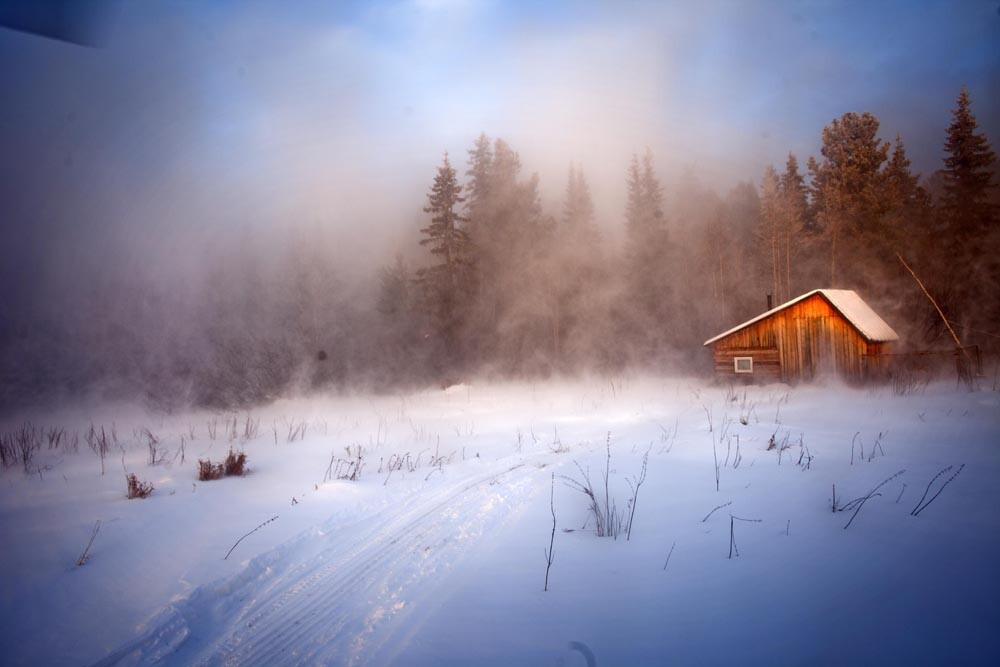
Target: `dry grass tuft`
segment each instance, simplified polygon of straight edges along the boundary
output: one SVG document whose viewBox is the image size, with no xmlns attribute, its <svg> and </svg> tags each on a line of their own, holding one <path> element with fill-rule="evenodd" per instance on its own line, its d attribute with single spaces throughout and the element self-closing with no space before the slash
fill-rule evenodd
<svg viewBox="0 0 1000 667">
<path fill-rule="evenodd" d="M 225 476 L 241 476 L 245 474 L 247 457 L 246 452 L 241 452 L 237 453 L 230 449 L 224 461 L 220 463 L 213 463 L 207 459 L 198 461 L 199 471 L 199 481 L 207 481 L 219 479 Z"/>
<path fill-rule="evenodd" d="M 127 484 L 127 498 L 132 499 L 139 498 L 141 499 L 149 497 L 152 493 L 155 487 L 150 483 L 140 481 L 134 473 L 126 476 Z"/>
</svg>

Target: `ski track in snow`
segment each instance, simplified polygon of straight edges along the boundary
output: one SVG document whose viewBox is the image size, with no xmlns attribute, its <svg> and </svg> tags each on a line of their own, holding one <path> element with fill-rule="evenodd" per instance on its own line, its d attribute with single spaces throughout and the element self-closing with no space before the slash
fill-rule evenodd
<svg viewBox="0 0 1000 667">
<path fill-rule="evenodd" d="M 142 636 L 96 664 L 101 667 L 129 665 L 240 665 L 365 664 L 393 639 L 393 620 L 403 612 L 413 611 L 440 582 L 445 572 L 469 552 L 486 531 L 500 525 L 527 501 L 540 486 L 533 484 L 531 470 L 550 454 L 536 460 L 498 469 L 434 492 L 402 510 L 384 510 L 364 520 L 370 526 L 346 544 L 337 543 L 334 529 L 302 536 L 251 561 L 244 571 L 226 580 L 197 588 L 190 596 L 171 605 Z M 318 538 L 333 542 L 329 547 L 297 564 L 296 546 Z"/>
</svg>

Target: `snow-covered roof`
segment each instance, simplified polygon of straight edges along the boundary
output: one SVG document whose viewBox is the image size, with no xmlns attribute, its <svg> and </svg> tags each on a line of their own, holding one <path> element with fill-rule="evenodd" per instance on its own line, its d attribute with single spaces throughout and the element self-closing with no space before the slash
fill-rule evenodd
<svg viewBox="0 0 1000 667">
<path fill-rule="evenodd" d="M 868 340 L 874 342 L 898 341 L 897 333 L 853 290 L 829 289 L 817 289 L 800 296 L 776 307 L 708 340 L 703 344 L 706 346 L 816 294 L 821 294 L 837 310 Z"/>
</svg>

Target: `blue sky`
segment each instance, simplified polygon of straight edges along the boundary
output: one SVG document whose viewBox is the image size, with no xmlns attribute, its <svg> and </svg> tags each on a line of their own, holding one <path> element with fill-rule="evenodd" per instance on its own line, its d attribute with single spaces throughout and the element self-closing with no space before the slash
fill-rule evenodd
<svg viewBox="0 0 1000 667">
<path fill-rule="evenodd" d="M 917 172 L 938 169 L 950 109 L 962 84 L 969 85 L 981 126 L 996 145 L 1000 132 L 1000 2 L 795 2 L 617 3 L 417 0 L 381 3 L 121 3 L 114 14 L 102 48 L 90 49 L 0 29 L 0 84 L 7 92 L 0 116 L 0 162 L 11 212 L 4 223 L 8 237 L 31 235 L 26 226 L 85 235 L 109 226 L 121 236 L 169 235 L 175 228 L 277 224 L 292 217 L 347 228 L 363 218 L 367 227 L 411 227 L 440 156 L 446 149 L 460 159 L 479 131 L 506 138 L 520 151 L 527 171 L 539 171 L 549 201 L 557 201 L 570 160 L 589 173 L 599 212 L 608 225 L 620 221 L 625 166 L 632 152 L 651 146 L 667 182 L 688 168 L 721 192 L 740 180 L 759 180 L 765 164 L 782 162 L 790 149 L 802 160 L 818 153 L 820 131 L 830 120 L 848 111 L 871 111 L 880 118 L 886 140 L 901 132 Z"/>
</svg>

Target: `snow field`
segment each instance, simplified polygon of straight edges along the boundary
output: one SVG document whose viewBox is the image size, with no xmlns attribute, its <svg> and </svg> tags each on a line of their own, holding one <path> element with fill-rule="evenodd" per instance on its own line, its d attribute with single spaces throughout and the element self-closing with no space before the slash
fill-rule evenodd
<svg viewBox="0 0 1000 667">
<path fill-rule="evenodd" d="M 322 397 L 281 401 L 249 414 L 261 424 L 256 438 L 231 443 L 249 454 L 247 476 L 198 483 L 196 459 L 222 459 L 231 444 L 221 433 L 228 414 L 155 415 L 133 407 L 107 406 L 27 416 L 6 425 L 66 426 L 69 431 L 115 422 L 124 450 L 110 453 L 102 477 L 99 460 L 81 440 L 78 451 L 39 451 L 40 476 L 11 467 L 0 475 L 0 529 L 5 547 L 0 645 L 8 664 L 518 664 L 585 664 L 583 653 L 590 650 L 600 664 L 942 664 L 989 664 L 997 659 L 998 530 L 1000 395 L 935 385 L 911 396 L 834 386 L 725 388 L 683 379 L 630 379 L 574 383 L 471 385 L 396 397 Z M 644 452 L 649 449 L 648 476 L 639 493 L 631 540 L 595 537 L 584 496 L 565 482 L 584 467 L 602 495 L 608 433 L 611 456 L 609 490 L 623 510 L 631 494 L 625 479 L 639 474 Z M 324 480 L 331 457 L 359 444 L 366 451 L 360 481 Z M 909 516 L 935 473 L 967 465 L 920 517 Z M 904 469 L 865 504 L 847 530 L 852 511 L 831 512 L 832 485 L 842 506 Z M 553 473 L 557 530 L 548 592 L 541 592 L 551 521 L 548 498 Z M 125 500 L 124 467 L 157 486 L 149 500 Z M 171 462 L 150 467 L 141 427 L 158 435 Z M 74 566 L 97 518 L 103 522 L 86 565 Z M 730 559 L 730 514 L 760 522 L 733 522 L 737 556 Z M 237 539 L 277 514 L 279 518 L 248 536 L 223 560 Z M 406 461 L 398 472 L 383 471 L 390 456 Z M 288 443 L 288 433 L 304 422 L 305 437 Z M 174 456 L 190 428 L 183 464 Z M 720 465 L 717 492 L 712 442 Z M 216 440 L 206 433 L 215 419 Z"/>
</svg>

